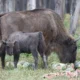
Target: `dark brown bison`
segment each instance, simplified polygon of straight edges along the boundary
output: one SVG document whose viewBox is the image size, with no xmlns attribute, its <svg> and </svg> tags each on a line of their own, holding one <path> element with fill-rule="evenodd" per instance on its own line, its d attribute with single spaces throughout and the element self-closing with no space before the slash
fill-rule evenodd
<svg viewBox="0 0 80 80">
<path fill-rule="evenodd" d="M 14 55 L 14 67 L 17 68 L 17 61 L 18 63 L 20 53 L 32 53 L 32 54 L 34 58 L 34 62 L 35 66 L 34 64 L 33 68 L 36 69 L 38 65 L 38 52 L 39 52 L 42 58 L 44 64 L 44 68 L 48 67 L 47 66 L 46 58 L 45 54 L 45 50 L 46 46 L 42 32 L 35 32 L 29 33 L 25 33 L 18 31 L 19 32 L 14 32 L 8 37 L 7 41 L 3 42 L 6 48 L 6 50 L 7 54 L 12 55 Z"/>
<path fill-rule="evenodd" d="M 64 63 L 74 63 L 76 59 L 76 48 L 77 50 L 76 42 L 73 37 L 70 36 L 64 28 L 63 22 L 62 21 L 59 15 L 57 14 L 52 10 L 48 9 L 35 9 L 37 10 L 27 11 L 23 11 L 11 12 L 4 15 L 0 18 L 1 24 L 0 23 L 1 29 L 2 40 L 6 40 L 11 33 L 18 31 L 27 32 L 31 32 L 42 31 L 45 38 L 46 46 L 47 44 L 46 48 L 46 52 L 45 53 L 47 57 L 52 51 L 53 51 L 57 52 L 59 57 L 60 61 Z M 4 60 L 1 62 L 4 63 Z"/>
</svg>

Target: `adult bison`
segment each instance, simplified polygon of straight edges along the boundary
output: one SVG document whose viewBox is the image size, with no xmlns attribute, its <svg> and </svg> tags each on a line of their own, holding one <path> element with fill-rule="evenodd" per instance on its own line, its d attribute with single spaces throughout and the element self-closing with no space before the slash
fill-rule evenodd
<svg viewBox="0 0 80 80">
<path fill-rule="evenodd" d="M 14 32 L 18 31 L 27 32 L 31 32 L 42 31 L 45 38 L 46 46 L 47 44 L 46 48 L 46 52 L 45 53 L 47 57 L 52 51 L 53 51 L 57 52 L 59 57 L 60 61 L 64 63 L 74 63 L 76 59 L 76 48 L 77 50 L 76 42 L 73 38 L 73 37 L 70 36 L 64 28 L 63 22 L 62 21 L 59 15 L 54 12 L 53 10 L 47 9 L 35 9 L 37 10 L 27 11 L 23 11 L 11 12 L 4 15 L 0 18 L 1 24 L 0 23 L 1 29 L 2 40 L 6 40 L 9 35 Z M 2 63 L 4 63 L 4 56 L 3 58 L 2 61 L 3 59 Z"/>
</svg>

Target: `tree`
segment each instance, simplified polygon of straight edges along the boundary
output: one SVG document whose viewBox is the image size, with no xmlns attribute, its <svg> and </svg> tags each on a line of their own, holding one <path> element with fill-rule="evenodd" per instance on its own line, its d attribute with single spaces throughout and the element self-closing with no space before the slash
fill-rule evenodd
<svg viewBox="0 0 80 80">
<path fill-rule="evenodd" d="M 8 12 L 15 11 L 15 0 L 0 0 L 0 13 L 4 13 Z"/>
<path fill-rule="evenodd" d="M 3 6 L 3 2 L 4 1 L 0 0 L 0 13 L 3 13 L 4 11 Z"/>
<path fill-rule="evenodd" d="M 55 7 L 55 0 L 47 0 L 47 8 L 53 9 L 54 11 Z"/>
<path fill-rule="evenodd" d="M 15 11 L 15 0 L 6 0 L 5 7 L 6 10 L 4 11 L 9 12 Z"/>
<path fill-rule="evenodd" d="M 16 0 L 15 5 L 15 10 L 17 11 L 21 11 L 22 9 L 22 5 L 23 1 L 22 3 L 23 0 Z"/>
<path fill-rule="evenodd" d="M 65 0 L 55 0 L 55 12 L 60 15 L 61 18 L 64 19 L 65 7 Z"/>
<path fill-rule="evenodd" d="M 76 1 L 75 11 L 74 8 L 75 7 L 71 6 L 71 19 L 70 28 L 70 32 L 72 35 L 75 34 L 76 28 L 77 28 L 77 24 L 79 16 L 80 8 L 80 0 L 76 0 Z M 73 0 L 72 1 L 72 6 L 74 4 Z M 75 0 L 74 0 L 74 1 L 75 1 Z"/>
<path fill-rule="evenodd" d="M 65 6 L 66 10 L 65 8 L 67 14 L 68 12 L 70 14 L 71 2 L 75 0 L 65 0 Z"/>
<path fill-rule="evenodd" d="M 16 0 L 15 3 L 15 7 L 16 11 L 20 11 L 28 9 L 27 8 L 27 0 Z"/>
<path fill-rule="evenodd" d="M 27 10 L 31 10 L 36 8 L 36 0 L 27 0 Z"/>
<path fill-rule="evenodd" d="M 23 10 L 26 10 L 27 8 L 27 0 L 23 0 L 23 2 L 22 6 Z"/>
</svg>

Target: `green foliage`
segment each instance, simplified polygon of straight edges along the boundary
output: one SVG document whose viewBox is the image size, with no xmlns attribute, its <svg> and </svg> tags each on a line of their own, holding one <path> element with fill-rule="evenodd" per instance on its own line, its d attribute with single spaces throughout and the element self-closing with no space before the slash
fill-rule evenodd
<svg viewBox="0 0 80 80">
<path fill-rule="evenodd" d="M 64 25 L 67 30 L 69 30 L 70 24 L 70 16 L 71 15 L 67 14 L 66 13 L 64 21 Z"/>
</svg>

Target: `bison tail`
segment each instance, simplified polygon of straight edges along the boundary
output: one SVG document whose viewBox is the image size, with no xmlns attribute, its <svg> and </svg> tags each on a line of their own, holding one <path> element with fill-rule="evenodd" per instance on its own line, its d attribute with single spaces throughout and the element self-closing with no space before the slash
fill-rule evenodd
<svg viewBox="0 0 80 80">
<path fill-rule="evenodd" d="M 46 45 L 44 37 L 42 32 L 39 32 L 39 40 L 38 49 L 39 53 L 43 53 L 45 51 Z"/>
</svg>

